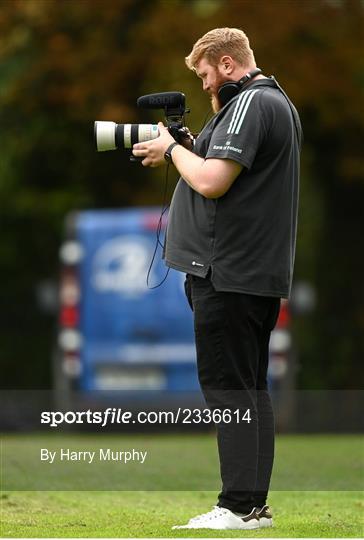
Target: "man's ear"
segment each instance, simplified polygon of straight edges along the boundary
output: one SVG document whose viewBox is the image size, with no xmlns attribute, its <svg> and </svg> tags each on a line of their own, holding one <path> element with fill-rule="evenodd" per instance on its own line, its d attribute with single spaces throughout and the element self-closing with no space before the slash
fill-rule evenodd
<svg viewBox="0 0 364 540">
<path fill-rule="evenodd" d="M 226 55 L 223 55 L 220 60 L 220 64 L 222 68 L 226 75 L 231 75 L 232 71 L 233 72 L 235 65 L 234 61 L 230 56 Z"/>
</svg>

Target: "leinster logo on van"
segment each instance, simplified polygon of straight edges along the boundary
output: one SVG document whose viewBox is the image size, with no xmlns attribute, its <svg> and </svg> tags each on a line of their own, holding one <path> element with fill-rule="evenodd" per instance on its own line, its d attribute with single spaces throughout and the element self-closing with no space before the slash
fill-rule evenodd
<svg viewBox="0 0 364 540">
<path fill-rule="evenodd" d="M 146 280 L 151 258 L 151 246 L 149 242 L 141 236 L 135 235 L 123 235 L 108 241 L 99 248 L 95 254 L 92 263 L 92 284 L 99 292 L 117 292 L 130 297 L 138 296 L 144 293 L 148 290 Z M 154 277 L 151 271 L 150 279 L 153 280 Z"/>
</svg>

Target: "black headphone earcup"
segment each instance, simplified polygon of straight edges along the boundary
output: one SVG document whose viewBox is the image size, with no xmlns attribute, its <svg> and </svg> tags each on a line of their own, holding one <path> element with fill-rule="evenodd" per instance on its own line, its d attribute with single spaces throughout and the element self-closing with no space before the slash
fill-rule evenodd
<svg viewBox="0 0 364 540">
<path fill-rule="evenodd" d="M 218 96 L 221 106 L 223 106 L 229 102 L 229 101 L 239 93 L 241 85 L 235 82 L 225 82 L 218 90 Z"/>
<path fill-rule="evenodd" d="M 242 90 L 246 83 L 248 82 L 258 74 L 262 73 L 261 69 L 257 68 L 252 71 L 248 73 L 238 81 L 228 81 L 222 84 L 218 90 L 218 95 L 221 106 L 225 105 Z"/>
</svg>

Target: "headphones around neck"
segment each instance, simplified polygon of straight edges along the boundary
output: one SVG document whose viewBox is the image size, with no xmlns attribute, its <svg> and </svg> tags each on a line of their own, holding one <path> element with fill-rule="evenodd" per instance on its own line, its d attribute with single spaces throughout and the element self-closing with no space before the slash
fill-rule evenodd
<svg viewBox="0 0 364 540">
<path fill-rule="evenodd" d="M 256 68 L 256 69 L 248 73 L 238 81 L 228 81 L 223 84 L 218 90 L 218 97 L 222 107 L 225 105 L 242 90 L 246 83 L 250 82 L 252 78 L 263 72 L 260 68 Z"/>
</svg>

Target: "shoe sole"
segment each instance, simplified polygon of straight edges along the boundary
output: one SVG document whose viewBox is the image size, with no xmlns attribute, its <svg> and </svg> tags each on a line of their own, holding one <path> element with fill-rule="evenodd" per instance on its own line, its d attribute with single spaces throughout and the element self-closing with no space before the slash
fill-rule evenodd
<svg viewBox="0 0 364 540">
<path fill-rule="evenodd" d="M 273 527 L 273 519 L 271 518 L 266 518 L 264 517 L 259 519 L 259 526 L 260 528 L 264 528 Z"/>
<path fill-rule="evenodd" d="M 258 529 L 260 528 L 260 524 L 258 520 L 251 520 L 251 522 L 247 522 L 244 527 L 228 527 L 224 528 L 220 527 L 206 526 L 193 526 L 189 525 L 175 526 L 172 527 L 172 530 L 181 529 L 200 529 L 221 530 L 251 530 Z"/>
</svg>

